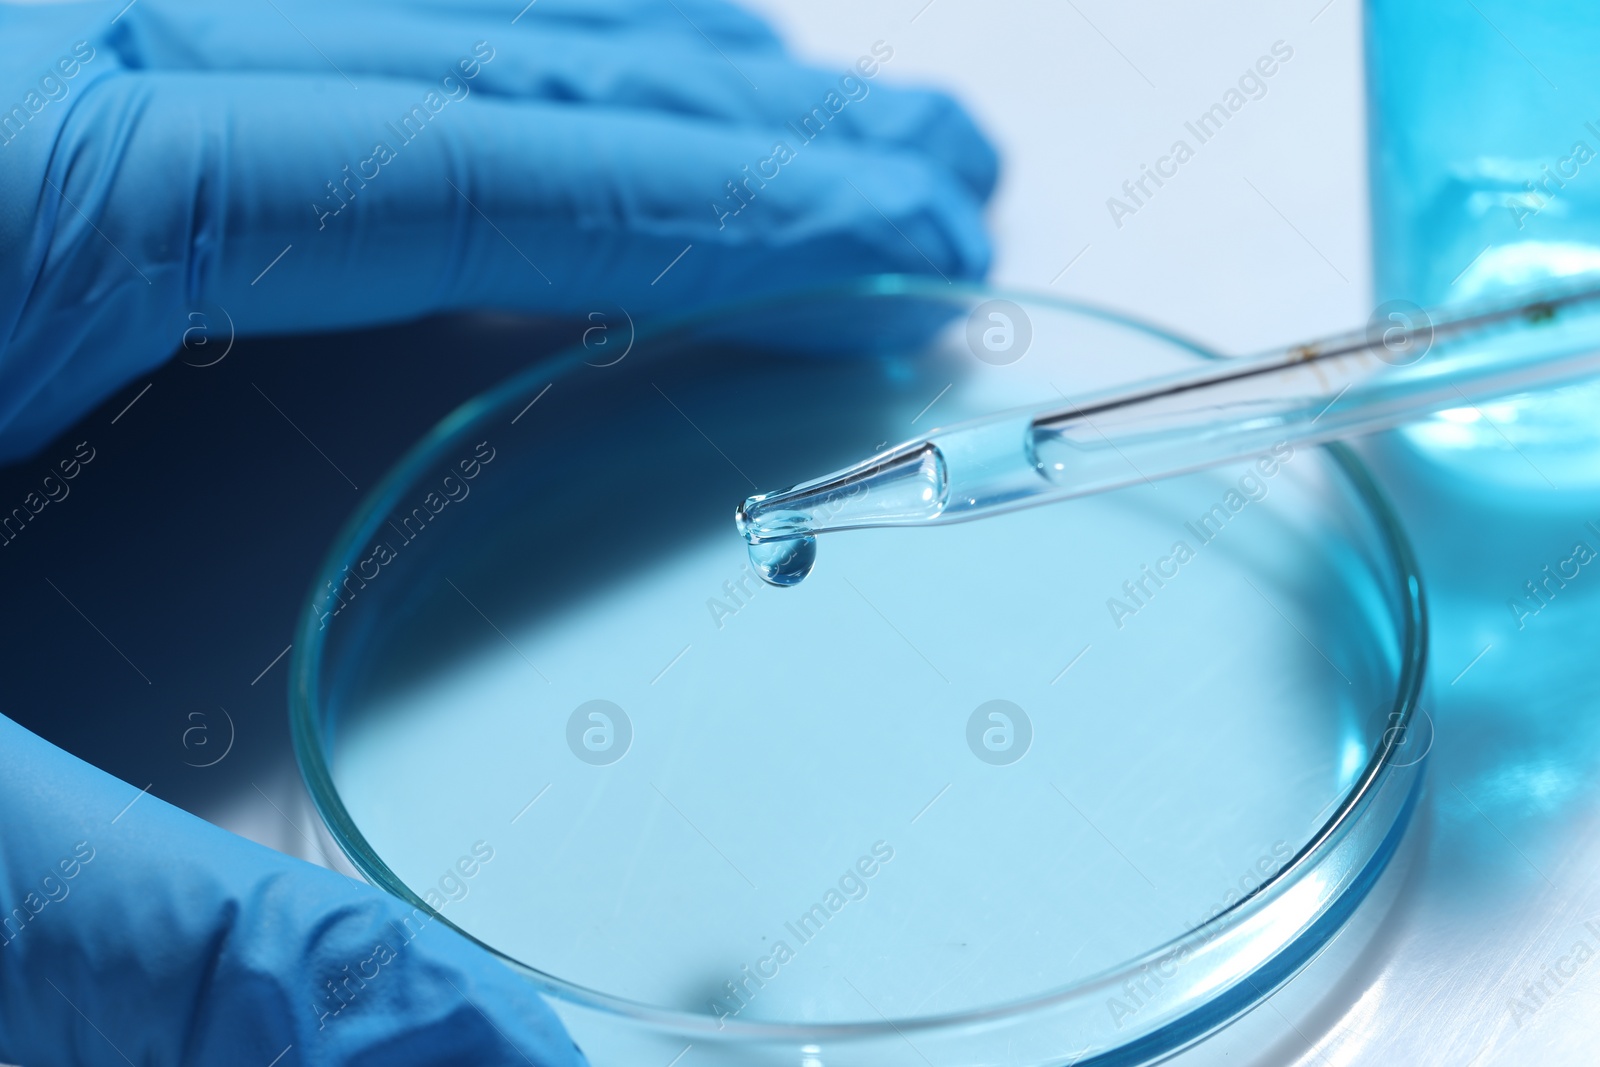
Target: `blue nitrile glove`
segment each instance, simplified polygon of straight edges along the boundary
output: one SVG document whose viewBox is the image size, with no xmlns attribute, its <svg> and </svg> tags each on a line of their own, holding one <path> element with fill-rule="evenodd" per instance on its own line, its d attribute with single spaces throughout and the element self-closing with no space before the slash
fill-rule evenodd
<svg viewBox="0 0 1600 1067">
<path fill-rule="evenodd" d="M 980 210 L 995 180 L 995 155 L 964 113 L 944 96 L 884 86 L 896 42 L 862 41 L 858 58 L 823 71 L 796 66 L 759 21 L 712 0 L 547 0 L 501 3 L 115 0 L 111 3 L 0 5 L 0 460 L 20 458 L 178 347 L 193 311 L 222 307 L 242 334 L 363 326 L 452 309 L 491 308 L 573 317 L 616 304 L 642 317 L 849 275 L 894 271 L 976 278 L 988 263 Z M 96 1064 L 571 1064 L 582 1060 L 527 983 L 436 921 L 423 927 L 407 907 L 369 888 L 234 838 L 92 769 L 0 718 L 0 1062 Z"/>
<path fill-rule="evenodd" d="M 759 21 L 715 0 L 536 0 L 532 4 L 286 0 L 115 0 L 100 4 L 0 5 L 0 462 L 32 453 L 63 426 L 176 350 L 195 310 L 220 306 L 244 335 L 357 327 L 469 307 L 576 316 L 618 304 L 634 316 L 687 309 L 845 276 L 891 271 L 970 279 L 983 274 L 990 254 L 980 210 L 996 179 L 995 152 L 948 96 L 882 84 L 894 67 L 894 41 L 861 41 L 859 55 L 827 70 L 797 66 Z"/>
<path fill-rule="evenodd" d="M 0 716 L 0 990 L 0 1061 L 25 1065 L 291 1067 L 308 1064 L 573 1067 L 584 1059 L 530 984 L 433 918 L 360 883 L 246 841 L 109 777 Z"/>
</svg>

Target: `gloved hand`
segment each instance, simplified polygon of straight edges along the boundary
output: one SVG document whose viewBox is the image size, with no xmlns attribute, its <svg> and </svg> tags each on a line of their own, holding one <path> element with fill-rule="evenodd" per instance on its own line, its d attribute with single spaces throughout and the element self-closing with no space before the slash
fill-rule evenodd
<svg viewBox="0 0 1600 1067">
<path fill-rule="evenodd" d="M 222 306 L 241 334 L 352 327 L 461 308 L 576 316 L 615 303 L 642 317 L 849 275 L 894 271 L 975 278 L 988 263 L 980 210 L 995 181 L 995 155 L 962 111 L 943 96 L 882 85 L 894 42 L 862 42 L 860 62 L 816 71 L 795 65 L 761 23 L 714 0 L 537 0 L 533 4 L 255 0 L 227 6 L 190 0 L 116 0 L 110 3 L 0 6 L 0 460 L 26 456 L 108 395 L 176 350 L 196 308 Z M 581 1058 L 527 982 L 442 925 L 371 889 L 235 838 L 94 770 L 0 717 L 0 1061 L 93 1064 L 580 1064 Z"/>
<path fill-rule="evenodd" d="M 175 352 L 197 308 L 221 306 L 242 335 L 358 327 L 453 309 L 488 308 L 576 316 L 616 304 L 638 317 L 882 270 L 977 278 L 989 261 L 980 210 L 996 179 L 995 154 L 962 110 L 942 94 L 884 86 L 895 43 L 862 41 L 859 57 L 827 70 L 797 66 L 762 23 L 716 0 L 537 0 L 529 5 L 435 0 L 250 0 L 225 6 L 203 0 L 114 0 L 109 4 L 0 5 L 0 461 L 26 456 L 109 394 Z"/>
<path fill-rule="evenodd" d="M 0 1046 L 0 1061 L 30 1066 L 271 1065 L 501 1065 L 574 1067 L 585 1060 L 529 983 L 424 912 L 336 873 L 281 855 L 212 826 L 93 768 L 0 716 Z"/>
</svg>

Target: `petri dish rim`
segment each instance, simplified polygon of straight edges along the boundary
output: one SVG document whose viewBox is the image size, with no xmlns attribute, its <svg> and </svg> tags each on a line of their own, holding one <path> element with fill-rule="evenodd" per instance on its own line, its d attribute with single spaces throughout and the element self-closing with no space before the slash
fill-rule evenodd
<svg viewBox="0 0 1600 1067">
<path fill-rule="evenodd" d="M 1277 872 L 1202 924 L 1096 975 L 1030 996 L 945 1014 L 824 1023 L 728 1019 L 652 1005 L 583 986 L 539 970 L 480 939 L 431 907 L 393 872 L 361 833 L 339 796 L 322 742 L 326 721 L 318 690 L 325 646 L 311 607 L 324 584 L 356 560 L 360 547 L 412 482 L 484 417 L 506 410 L 544 383 L 585 363 L 585 350 L 578 345 L 527 368 L 453 410 L 411 447 L 367 494 L 336 536 L 308 589 L 290 663 L 289 714 L 295 755 L 313 803 L 333 840 L 368 881 L 455 930 L 522 974 L 541 992 L 578 1007 L 608 1013 L 687 1038 L 737 1044 L 740 1040 L 821 1043 L 994 1026 L 1035 1016 L 1118 987 L 1191 944 L 1208 945 L 1237 931 L 1242 917 L 1265 909 L 1332 868 L 1359 864 L 1355 876 L 1328 875 L 1317 916 L 1295 935 L 1269 947 L 1253 970 L 1119 1045 L 1071 1062 L 1079 1066 L 1148 1063 L 1187 1047 L 1238 1018 L 1314 959 L 1350 917 L 1397 850 L 1421 790 L 1426 757 L 1410 762 L 1401 751 L 1421 704 L 1426 672 L 1429 619 L 1416 555 L 1393 508 L 1358 456 L 1341 442 L 1321 446 L 1368 512 L 1397 579 L 1391 606 L 1399 617 L 1397 682 L 1385 729 L 1363 768 L 1327 819 Z M 881 275 L 728 304 L 636 331 L 636 342 L 659 341 L 735 314 L 745 315 L 802 301 L 905 297 L 943 300 L 954 298 L 1007 299 L 1098 319 L 1154 337 L 1204 360 L 1229 358 L 1185 336 L 1115 310 L 1032 292 L 900 275 Z M 1371 825 L 1380 792 L 1392 788 L 1401 792 L 1385 826 Z M 1346 847 L 1358 829 L 1367 831 L 1352 857 Z"/>
</svg>

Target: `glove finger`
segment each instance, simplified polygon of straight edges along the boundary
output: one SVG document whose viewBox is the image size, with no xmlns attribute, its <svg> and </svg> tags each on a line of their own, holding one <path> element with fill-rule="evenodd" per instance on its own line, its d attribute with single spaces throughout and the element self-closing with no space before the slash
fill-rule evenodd
<svg viewBox="0 0 1600 1067">
<path fill-rule="evenodd" d="M 653 27 L 632 26 L 605 33 L 552 19 L 517 24 L 425 10 L 389 13 L 360 20 L 361 33 L 349 33 L 350 11 L 324 6 L 295 11 L 293 22 L 264 7 L 265 14 L 241 19 L 229 8 L 198 14 L 186 4 L 147 0 L 119 22 L 111 45 L 132 66 L 165 70 L 294 71 L 346 80 L 351 90 L 379 74 L 443 84 L 450 91 L 661 111 L 766 128 L 793 136 L 878 141 L 926 153 L 958 175 L 979 199 L 988 197 L 996 179 L 996 154 L 963 109 L 943 93 L 874 84 L 895 53 L 892 45 L 882 39 L 863 48 L 860 56 L 836 70 L 808 69 L 778 54 L 734 57 L 694 33 L 663 35 Z"/>
<path fill-rule="evenodd" d="M 722 49 L 731 53 L 782 52 L 782 44 L 766 20 L 722 0 L 537 0 L 523 8 L 521 0 L 472 0 L 460 4 L 446 0 L 350 0 L 334 6 L 312 0 L 274 0 L 224 6 L 202 0 L 140 0 L 112 23 L 108 19 L 80 19 L 86 32 L 99 33 L 135 67 L 153 67 L 172 56 L 187 56 L 186 63 L 206 63 L 205 47 L 219 40 L 240 39 L 269 45 L 286 34 L 298 43 L 298 51 L 316 59 L 318 50 L 331 55 L 336 48 L 360 44 L 369 37 L 385 35 L 388 23 L 427 21 L 452 25 L 460 32 L 473 32 L 497 44 L 504 38 L 535 28 L 580 32 L 602 38 L 613 35 L 643 36 L 658 44 L 690 40 L 702 49 Z"/>
<path fill-rule="evenodd" d="M 782 51 L 782 43 L 766 19 L 726 0 L 537 0 L 522 7 L 524 0 L 508 5 L 505 0 L 402 0 L 402 6 L 412 10 L 432 11 L 519 24 L 533 20 L 535 24 L 563 23 L 603 30 L 650 29 L 658 38 L 662 34 L 689 34 L 731 50 Z M 395 5 L 388 0 L 361 0 L 380 12 L 391 12 Z M 316 8 L 315 0 L 292 0 L 309 8 Z M 207 0 L 187 0 L 202 6 Z"/>
<path fill-rule="evenodd" d="M 0 454 L 32 448 L 130 378 L 165 359 L 182 335 L 184 313 L 204 299 L 223 305 L 241 332 L 285 332 L 370 325 L 454 309 L 493 308 L 540 314 L 575 314 L 619 304 L 636 316 L 680 311 L 848 276 L 891 271 L 973 279 L 985 272 L 989 251 L 978 202 L 943 169 L 917 156 L 847 142 L 775 145 L 771 135 L 683 118 L 475 97 L 411 113 L 428 86 L 376 81 L 330 110 L 326 81 L 308 78 L 163 74 L 106 83 L 80 95 L 51 157 L 37 214 L 44 234 L 30 241 L 28 298 L 0 365 Z"/>
<path fill-rule="evenodd" d="M 516 27 L 564 28 L 596 34 L 619 33 L 646 34 L 654 40 L 684 38 L 736 53 L 782 53 L 783 44 L 766 20 L 724 0 L 536 0 L 519 9 L 504 0 L 347 0 L 332 11 L 317 0 L 280 0 L 221 8 L 204 0 L 106 0 L 71 4 L 0 4 L 0 23 L 11 59 L 37 49 L 54 50 L 79 38 L 113 46 L 131 69 L 153 66 L 158 56 L 186 54 L 186 40 L 199 40 L 219 25 L 239 27 L 253 34 L 268 34 L 316 19 L 329 23 L 335 36 L 364 35 L 390 18 L 410 15 L 444 17 L 479 25 L 498 33 Z M 301 36 L 302 47 L 325 48 L 333 42 Z M 26 65 L 14 75 L 29 77 Z"/>
<path fill-rule="evenodd" d="M 134 1063 L 443 1067 L 460 1063 L 576 1067 L 584 1061 L 548 1008 L 525 980 L 430 915 L 349 879 L 246 842 L 109 777 L 0 716 L 0 805 L 8 829 L 0 838 L 0 893 L 18 906 L 5 917 L 0 948 L 0 1060 L 22 1063 L 74 1063 L 110 1067 Z M 493 877 L 491 842 L 471 846 L 480 879 Z"/>
</svg>

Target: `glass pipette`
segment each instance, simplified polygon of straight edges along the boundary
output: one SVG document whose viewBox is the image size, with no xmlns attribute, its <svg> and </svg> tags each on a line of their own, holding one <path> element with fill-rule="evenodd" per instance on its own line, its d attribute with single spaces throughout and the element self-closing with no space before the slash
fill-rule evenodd
<svg viewBox="0 0 1600 1067">
<path fill-rule="evenodd" d="M 955 523 L 1127 486 L 1254 456 L 1284 445 L 1309 445 L 1388 428 L 1440 411 L 1600 374 L 1600 286 L 1590 285 L 1482 306 L 1427 314 L 1413 305 L 1386 304 L 1368 329 L 1256 357 L 1221 360 L 1200 369 L 1071 400 L 1047 410 L 1014 410 L 939 429 L 834 473 L 779 491 L 749 497 L 735 515 L 758 573 L 773 585 L 794 585 L 808 574 L 815 560 L 817 535 L 846 529 Z"/>
</svg>

